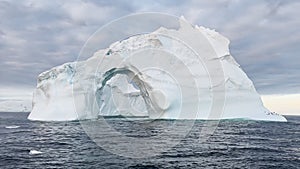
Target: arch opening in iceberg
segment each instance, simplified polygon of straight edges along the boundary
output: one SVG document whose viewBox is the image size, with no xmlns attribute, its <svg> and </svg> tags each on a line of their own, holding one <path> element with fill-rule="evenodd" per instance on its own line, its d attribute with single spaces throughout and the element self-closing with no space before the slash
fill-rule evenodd
<svg viewBox="0 0 300 169">
<path fill-rule="evenodd" d="M 165 102 L 165 98 L 163 94 L 153 90 L 153 88 L 147 82 L 142 80 L 142 72 L 136 73 L 128 67 L 123 68 L 113 68 L 104 73 L 102 81 L 100 87 L 96 90 L 95 94 L 96 100 L 99 110 L 99 115 L 105 116 L 106 115 L 111 116 L 115 115 L 130 116 L 153 116 L 153 114 L 162 114 L 164 109 L 168 108 L 164 106 L 158 102 Z"/>
</svg>

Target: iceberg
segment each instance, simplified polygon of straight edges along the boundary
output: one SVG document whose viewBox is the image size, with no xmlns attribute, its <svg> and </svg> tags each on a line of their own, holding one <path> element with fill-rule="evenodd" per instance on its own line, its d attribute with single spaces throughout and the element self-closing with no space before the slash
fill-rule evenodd
<svg viewBox="0 0 300 169">
<path fill-rule="evenodd" d="M 0 100 L 0 112 L 30 112 L 32 109 L 32 98 L 19 98 L 17 99 L 12 99 Z"/>
<path fill-rule="evenodd" d="M 184 18 L 179 18 L 180 25 L 179 29 L 169 29 L 162 27 L 151 33 L 137 35 L 111 44 L 108 48 L 99 50 L 87 60 L 67 63 L 53 68 L 40 74 L 37 80 L 37 86 L 34 92 L 32 111 L 27 118 L 31 120 L 48 121 L 65 121 L 89 119 L 95 119 L 100 116 L 146 117 L 152 119 L 199 119 L 208 120 L 231 119 L 242 119 L 272 121 L 287 121 L 284 117 L 278 114 L 270 112 L 264 105 L 252 82 L 230 53 L 229 48 L 230 41 L 216 31 L 206 28 L 192 25 L 186 22 Z"/>
</svg>

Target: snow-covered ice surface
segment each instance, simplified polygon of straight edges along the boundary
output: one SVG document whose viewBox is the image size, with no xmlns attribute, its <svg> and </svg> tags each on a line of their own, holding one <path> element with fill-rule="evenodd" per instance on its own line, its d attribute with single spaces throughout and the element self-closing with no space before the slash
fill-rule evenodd
<svg viewBox="0 0 300 169">
<path fill-rule="evenodd" d="M 134 36 L 124 40 L 111 44 L 109 48 L 100 50 L 87 60 L 78 62 L 67 63 L 39 74 L 37 87 L 34 93 L 33 108 L 28 119 L 46 121 L 64 121 L 96 118 L 100 115 L 107 116 L 116 116 L 145 117 L 163 119 L 230 119 L 235 118 L 244 119 L 274 121 L 287 121 L 283 116 L 271 112 L 265 108 L 252 82 L 231 55 L 229 51 L 229 40 L 213 30 L 188 24 L 181 17 L 179 30 L 160 28 L 152 33 Z M 193 43 L 198 43 L 203 46 L 200 50 L 201 60 L 188 46 L 172 37 L 192 37 Z M 220 63 L 224 76 L 216 83 L 211 81 L 212 76 L 215 76 L 214 72 L 219 72 L 220 66 L 207 71 L 205 64 L 216 61 Z M 224 93 L 226 98 L 213 100 L 212 91 L 223 85 L 224 89 L 218 92 Z M 213 102 L 224 102 L 221 112 L 217 115 L 211 114 Z M 207 45 L 211 45 L 214 49 L 215 54 L 208 50 Z M 163 67 L 166 71 L 159 69 L 155 69 L 153 65 Z M 201 44 L 206 41 L 210 44 Z"/>
<path fill-rule="evenodd" d="M 24 99 L 25 100 L 18 99 L 20 100 L 13 99 L 9 100 L 10 99 L 6 100 L 0 100 L 0 112 L 30 112 L 32 108 L 32 102 L 31 98 L 30 100 Z"/>
</svg>

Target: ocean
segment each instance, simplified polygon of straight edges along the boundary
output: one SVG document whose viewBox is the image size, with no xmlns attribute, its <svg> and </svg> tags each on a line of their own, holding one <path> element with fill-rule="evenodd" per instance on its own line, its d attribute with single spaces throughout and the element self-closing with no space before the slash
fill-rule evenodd
<svg viewBox="0 0 300 169">
<path fill-rule="evenodd" d="M 222 120 L 213 134 L 204 142 L 198 142 L 200 130 L 205 121 L 197 120 L 188 134 L 174 147 L 155 156 L 144 158 L 128 158 L 114 154 L 105 150 L 92 141 L 84 131 L 79 121 L 67 122 L 36 122 L 27 120 L 28 113 L 20 113 L 2 112 L 0 115 L 0 168 L 81 168 L 110 168 L 114 169 L 121 168 L 209 168 L 287 168 L 287 169 L 300 168 L 300 116 L 286 116 L 288 123 L 278 122 L 248 121 L 242 120 Z M 133 133 L 132 137 L 139 138 L 146 138 L 145 131 L 139 131 L 138 127 L 129 127 L 133 122 L 129 120 L 117 117 L 105 119 L 109 124 L 124 134 Z M 163 135 L 160 141 L 159 134 L 164 125 L 168 125 L 171 121 L 161 120 L 156 120 L 148 133 L 158 136 L 157 142 L 164 142 Z M 181 121 L 182 125 L 191 121 Z M 141 155 L 145 152 L 139 152 Z"/>
</svg>

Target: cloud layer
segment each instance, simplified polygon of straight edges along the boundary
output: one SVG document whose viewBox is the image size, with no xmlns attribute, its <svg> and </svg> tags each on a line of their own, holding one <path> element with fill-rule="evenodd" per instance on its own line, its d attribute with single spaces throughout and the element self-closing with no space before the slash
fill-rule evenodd
<svg viewBox="0 0 300 169">
<path fill-rule="evenodd" d="M 90 35 L 96 31 L 99 27 L 112 20 L 128 14 L 139 12 L 161 12 L 179 16 L 183 15 L 192 23 L 215 29 L 231 39 L 231 50 L 233 55 L 254 82 L 259 92 L 265 94 L 300 93 L 300 71 L 299 67 L 300 59 L 299 54 L 300 34 L 299 30 L 300 2 L 296 0 L 270 0 L 242 1 L 236 0 L 196 1 L 168 1 L 158 2 L 134 0 L 128 1 L 115 0 L 111 1 L 82 0 L 66 1 L 55 0 L 51 1 L 41 1 L 25 0 L 21 1 L 0 1 L 0 75 L 1 87 L 35 87 L 36 79 L 38 74 L 52 67 L 66 62 L 75 60 L 81 48 Z"/>
</svg>

